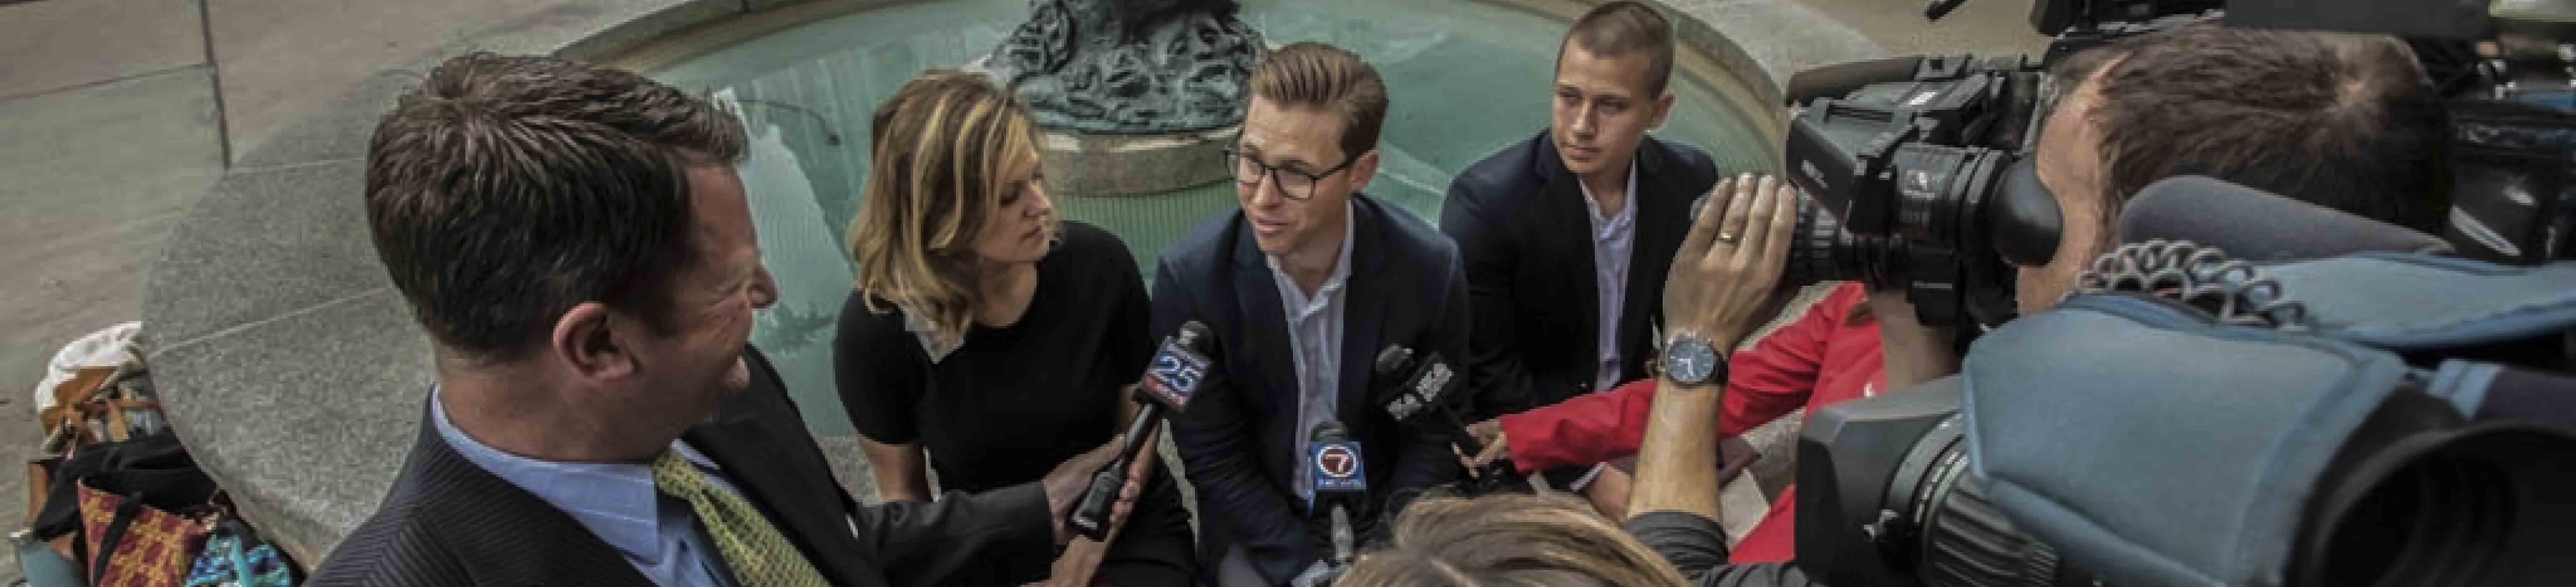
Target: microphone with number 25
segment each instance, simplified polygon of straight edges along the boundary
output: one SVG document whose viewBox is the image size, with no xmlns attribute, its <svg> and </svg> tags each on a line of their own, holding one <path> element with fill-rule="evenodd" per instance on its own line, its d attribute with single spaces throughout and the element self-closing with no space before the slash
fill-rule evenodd
<svg viewBox="0 0 2576 587">
<path fill-rule="evenodd" d="M 1067 513 L 1067 524 L 1082 536 L 1096 540 L 1104 539 L 1110 528 L 1109 519 L 1120 491 L 1127 483 L 1128 471 L 1152 428 L 1163 420 L 1167 411 L 1181 411 L 1193 395 L 1213 378 L 1213 337 L 1203 323 L 1194 320 L 1185 323 L 1170 337 L 1165 339 L 1149 363 L 1141 382 L 1137 400 L 1143 406 L 1127 428 L 1121 449 L 1116 458 L 1097 473 L 1074 509 Z"/>
</svg>

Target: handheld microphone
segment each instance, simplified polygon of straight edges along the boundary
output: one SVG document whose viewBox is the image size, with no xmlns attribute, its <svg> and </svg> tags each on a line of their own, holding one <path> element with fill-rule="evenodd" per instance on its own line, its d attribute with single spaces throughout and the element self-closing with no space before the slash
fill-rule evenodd
<svg viewBox="0 0 2576 587">
<path fill-rule="evenodd" d="M 1137 401 L 1143 406 L 1127 428 L 1121 448 L 1115 459 L 1098 471 L 1067 517 L 1068 525 L 1080 535 L 1096 540 L 1104 539 L 1110 528 L 1109 519 L 1119 492 L 1127 482 L 1128 471 L 1150 429 L 1164 419 L 1167 411 L 1180 411 L 1196 392 L 1213 379 L 1213 337 L 1203 323 L 1194 320 L 1182 324 L 1177 332 L 1164 340 L 1148 365 L 1141 382 Z"/>
<path fill-rule="evenodd" d="M 2182 176 L 2156 181 L 2139 191 L 2119 218 L 2120 240 L 2131 244 L 2151 240 L 2184 241 L 2225 251 L 2231 257 L 2258 262 L 2332 257 L 2364 251 L 2449 252 L 2450 245 L 2437 237 L 2396 225 L 2211 178 L 2199 176 Z"/>
<path fill-rule="evenodd" d="M 1312 434 L 1309 454 L 1312 478 L 1313 509 L 1328 510 L 1331 522 L 1330 538 L 1333 550 L 1333 564 L 1335 568 L 1347 568 L 1355 556 L 1355 534 L 1349 516 L 1350 504 L 1366 502 L 1368 490 L 1359 444 L 1349 439 L 1339 424 L 1329 421 L 1318 424 Z"/>
<path fill-rule="evenodd" d="M 1377 377 L 1397 382 L 1388 390 L 1384 408 L 1398 422 L 1412 422 L 1427 409 L 1438 412 L 1448 432 L 1461 451 L 1469 455 L 1481 453 L 1484 447 L 1466 428 L 1466 422 L 1450 404 L 1443 403 L 1462 381 L 1457 373 L 1440 354 L 1434 352 L 1416 361 L 1412 349 L 1399 345 L 1388 345 L 1375 359 L 1373 371 Z"/>
</svg>

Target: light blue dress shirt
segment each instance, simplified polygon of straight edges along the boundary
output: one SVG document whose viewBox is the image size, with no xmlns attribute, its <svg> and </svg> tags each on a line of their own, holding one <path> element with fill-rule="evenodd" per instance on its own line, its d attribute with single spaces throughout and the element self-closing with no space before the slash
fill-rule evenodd
<svg viewBox="0 0 2576 587">
<path fill-rule="evenodd" d="M 1625 186 L 1626 202 L 1617 213 L 1604 217 L 1599 201 L 1586 184 L 1576 181 L 1586 201 L 1593 232 L 1593 250 L 1596 263 L 1598 323 L 1598 356 L 1594 392 L 1606 391 L 1618 384 L 1621 359 L 1618 338 L 1633 244 L 1638 178 L 1636 165 L 1633 161 Z"/>
<path fill-rule="evenodd" d="M 1276 256 L 1268 256 L 1268 262 L 1282 299 L 1300 397 L 1299 424 L 1290 445 L 1296 456 L 1292 462 L 1300 463 L 1294 482 L 1307 507 L 1313 506 L 1313 466 L 1309 463 L 1308 446 L 1313 429 L 1321 422 L 1337 421 L 1340 363 L 1343 341 L 1345 307 L 1343 290 L 1349 278 L 1354 235 L 1358 227 L 1348 224 L 1356 220 L 1356 203 L 1350 203 L 1346 215 L 1345 233 L 1334 268 L 1312 296 L 1306 294 L 1284 270 Z"/>
<path fill-rule="evenodd" d="M 561 510 L 623 555 L 639 572 L 658 585 L 677 587 L 734 587 L 734 583 L 720 553 L 697 522 L 687 501 L 661 494 L 656 488 L 649 464 L 616 462 L 565 462 L 540 460 L 506 453 L 475 440 L 452 424 L 432 387 L 434 425 L 444 441 L 471 462 Z M 669 447 L 697 466 L 716 485 L 729 492 L 740 493 L 714 462 L 676 438 Z"/>
</svg>

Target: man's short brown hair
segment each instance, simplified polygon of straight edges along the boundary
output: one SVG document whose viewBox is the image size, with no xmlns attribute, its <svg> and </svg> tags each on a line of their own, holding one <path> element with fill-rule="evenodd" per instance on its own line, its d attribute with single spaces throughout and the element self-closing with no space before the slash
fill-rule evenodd
<svg viewBox="0 0 2576 587">
<path fill-rule="evenodd" d="M 1560 46 L 1557 63 L 1562 63 L 1564 49 L 1568 46 L 1579 46 L 1595 55 L 1614 58 L 1640 54 L 1648 59 L 1648 98 L 1659 96 L 1667 89 L 1674 60 L 1675 46 L 1674 35 L 1669 20 L 1656 9 L 1641 2 L 1617 0 L 1593 8 L 1575 21 Z"/>
<path fill-rule="evenodd" d="M 2450 208 L 2443 187 L 2448 118 L 2438 96 L 2409 50 L 2390 36 L 2231 28 L 2202 25 L 2130 38 L 2070 62 L 2086 65 L 2094 77 L 2099 96 L 2088 116 L 2098 125 L 2108 218 L 2115 218 L 2128 198 L 2156 179 L 2185 174 L 2204 175 L 2398 225 L 2438 234 Z"/>
<path fill-rule="evenodd" d="M 538 341 L 564 312 L 588 300 L 637 311 L 654 327 L 663 328 L 668 297 L 661 290 L 674 270 L 691 262 L 688 245 L 694 220 L 686 168 L 735 162 L 746 150 L 743 129 L 732 115 L 674 88 L 632 73 L 550 57 L 477 54 L 452 58 L 435 68 L 378 123 L 367 154 L 366 203 L 377 252 L 422 325 L 440 345 L 476 359 L 511 358 Z"/>
<path fill-rule="evenodd" d="M 1280 106 L 1325 109 L 1340 114 L 1344 119 L 1340 145 L 1346 158 L 1354 158 L 1375 149 L 1388 106 L 1387 91 L 1377 71 L 1353 52 L 1325 43 L 1299 42 L 1274 50 L 1259 63 L 1251 74 L 1249 83 L 1254 96 L 1269 100 Z"/>
</svg>

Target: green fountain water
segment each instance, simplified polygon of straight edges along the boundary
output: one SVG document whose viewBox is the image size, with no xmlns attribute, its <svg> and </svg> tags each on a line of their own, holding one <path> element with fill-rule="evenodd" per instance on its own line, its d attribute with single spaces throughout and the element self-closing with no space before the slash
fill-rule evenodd
<svg viewBox="0 0 2576 587">
<path fill-rule="evenodd" d="M 752 339 L 772 356 L 817 434 L 849 434 L 832 380 L 831 339 L 853 275 L 843 244 L 847 223 L 861 204 L 868 155 L 868 114 L 901 84 L 926 68 L 955 67 L 987 54 L 1026 14 L 1026 0 L 949 0 L 889 6 L 816 20 L 677 61 L 652 73 L 656 78 L 737 103 L 753 134 L 754 150 L 741 169 L 753 206 L 765 260 L 781 285 L 781 301 L 761 316 Z M 1531 136 L 1546 125 L 1553 59 L 1566 22 L 1538 13 L 1477 0 L 1246 0 L 1241 17 L 1275 44 L 1321 40 L 1354 50 L 1379 69 L 1389 86 L 1391 108 L 1381 137 L 1381 172 L 1365 190 L 1434 222 L 1452 174 L 1509 143 Z M 1101 225 L 1124 239 L 1150 279 L 1153 259 L 1190 226 L 1235 207 L 1233 186 L 1221 182 L 1162 193 L 1091 197 L 1059 194 L 1054 203 L 1065 218 Z M 1707 81 L 1676 76 L 1677 106 L 1657 136 L 1701 146 L 1728 172 L 1767 168 L 1766 142 L 1749 121 L 1734 119 Z"/>
</svg>

